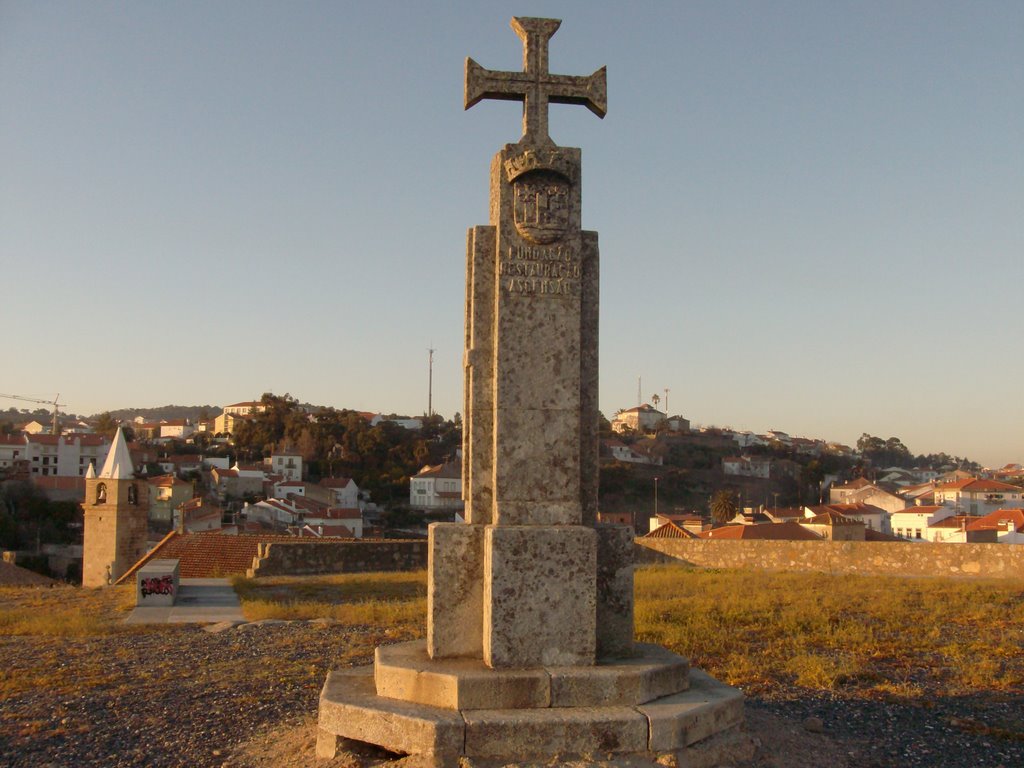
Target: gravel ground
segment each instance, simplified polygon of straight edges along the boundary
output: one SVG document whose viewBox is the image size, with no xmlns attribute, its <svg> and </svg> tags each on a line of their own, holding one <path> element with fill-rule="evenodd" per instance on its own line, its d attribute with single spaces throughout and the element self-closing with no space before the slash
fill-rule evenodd
<svg viewBox="0 0 1024 768">
<path fill-rule="evenodd" d="M 329 763 L 312 759 L 318 691 L 329 668 L 370 662 L 376 644 L 407 639 L 370 628 L 342 628 L 314 622 L 253 623 L 215 634 L 194 626 L 160 626 L 79 640 L 0 636 L 0 765 L 7 767 L 165 766 L 286 768 L 399 764 L 392 756 L 373 750 L 344 755 Z M 759 748 L 749 767 L 774 768 L 921 766 L 984 768 L 1024 766 L 1024 695 L 981 695 L 964 698 L 935 698 L 915 704 L 853 700 L 824 696 L 804 696 L 785 701 L 748 700 L 748 728 Z"/>
</svg>

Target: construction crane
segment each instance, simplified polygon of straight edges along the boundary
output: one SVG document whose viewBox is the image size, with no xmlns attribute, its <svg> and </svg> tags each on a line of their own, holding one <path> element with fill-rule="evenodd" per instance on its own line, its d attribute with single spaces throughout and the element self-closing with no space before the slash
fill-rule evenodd
<svg viewBox="0 0 1024 768">
<path fill-rule="evenodd" d="M 47 400 L 9 394 L 0 394 L 0 398 L 20 400 L 30 402 L 49 405 L 53 407 L 53 411 L 52 434 L 56 435 L 60 434 L 58 413 L 58 409 L 64 405 L 59 403 L 59 392 L 53 400 Z"/>
</svg>

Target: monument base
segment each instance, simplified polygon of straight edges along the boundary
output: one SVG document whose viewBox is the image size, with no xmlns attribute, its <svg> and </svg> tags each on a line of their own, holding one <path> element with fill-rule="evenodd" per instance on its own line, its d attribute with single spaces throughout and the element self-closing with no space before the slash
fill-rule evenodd
<svg viewBox="0 0 1024 768">
<path fill-rule="evenodd" d="M 379 648 L 374 666 L 330 672 L 320 697 L 317 757 L 334 758 L 341 740 L 366 742 L 397 753 L 428 757 L 437 765 L 457 765 L 459 757 L 506 761 L 610 755 L 651 755 L 675 753 L 689 765 L 716 764 L 724 752 L 731 760 L 749 756 L 750 742 L 742 736 L 743 693 L 689 667 L 685 659 L 655 645 L 638 644 L 634 658 L 584 667 L 543 667 L 527 669 L 490 669 L 478 660 L 429 660 L 423 640 Z"/>
</svg>

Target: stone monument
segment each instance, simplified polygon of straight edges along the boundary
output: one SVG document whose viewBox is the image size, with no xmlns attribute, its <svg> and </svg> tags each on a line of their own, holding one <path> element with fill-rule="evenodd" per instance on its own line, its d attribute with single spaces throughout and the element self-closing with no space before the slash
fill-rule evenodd
<svg viewBox="0 0 1024 768">
<path fill-rule="evenodd" d="M 466 60 L 465 108 L 487 98 L 523 101 L 523 138 L 499 151 L 490 165 L 490 224 L 469 230 L 467 248 L 463 472 L 466 524 L 433 524 L 429 531 L 427 639 L 378 648 L 373 667 L 331 672 L 321 694 L 318 755 L 333 757 L 340 737 L 372 743 L 400 753 L 427 755 L 440 764 L 457 764 L 459 756 L 505 761 L 607 753 L 639 754 L 685 750 L 699 744 L 735 749 L 742 716 L 742 694 L 691 669 L 680 655 L 633 640 L 632 532 L 628 527 L 597 525 L 598 449 L 598 237 L 581 229 L 581 152 L 553 144 L 547 129 L 548 103 L 580 104 L 602 117 L 606 109 L 605 69 L 583 78 L 548 73 L 548 45 L 559 20 L 513 17 L 512 26 L 525 47 L 523 72 L 492 71 Z"/>
</svg>

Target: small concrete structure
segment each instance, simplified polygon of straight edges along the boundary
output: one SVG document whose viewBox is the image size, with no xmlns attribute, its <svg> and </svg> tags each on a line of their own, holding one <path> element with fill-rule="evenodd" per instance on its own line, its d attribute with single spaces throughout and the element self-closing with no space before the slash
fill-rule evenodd
<svg viewBox="0 0 1024 768">
<path fill-rule="evenodd" d="M 180 588 L 176 594 L 176 601 L 173 605 L 155 606 L 148 604 L 137 606 L 125 620 L 125 624 L 160 624 L 175 623 L 214 624 L 228 622 L 235 624 L 245 623 L 245 618 L 241 610 L 240 602 L 228 579 L 220 578 L 183 578 L 180 582 Z"/>
<path fill-rule="evenodd" d="M 461 757 L 509 762 L 607 754 L 675 753 L 676 764 L 710 764 L 749 757 L 753 747 L 742 731 L 743 694 L 689 668 L 688 660 L 663 648 L 633 642 L 633 533 L 627 526 L 597 525 L 598 455 L 598 233 L 581 230 L 581 150 L 556 146 L 547 133 L 547 103 L 584 104 L 601 117 L 605 111 L 605 69 L 583 78 L 548 73 L 548 42 L 561 22 L 552 19 L 514 18 L 511 25 L 524 44 L 524 72 L 494 72 L 466 60 L 466 108 L 487 97 L 524 101 L 523 137 L 499 151 L 491 164 L 491 223 L 468 231 L 463 466 L 466 524 L 436 523 L 429 528 L 427 639 L 377 649 L 373 667 L 330 672 L 320 698 L 317 757 L 334 758 L 342 738 L 421 756 L 436 765 L 459 765 Z"/>
<path fill-rule="evenodd" d="M 136 572 L 136 607 L 159 607 L 174 606 L 179 592 L 180 576 L 179 559 L 157 559 L 149 562 Z"/>
</svg>

